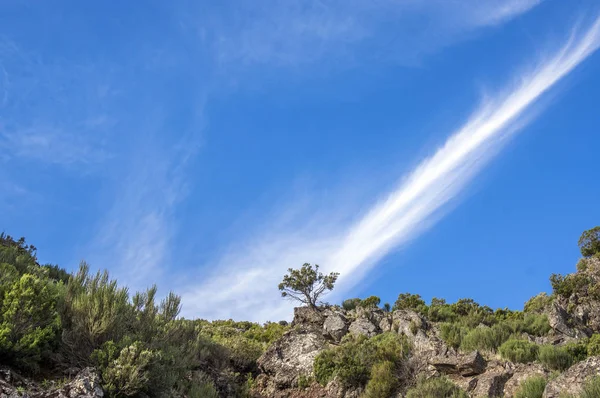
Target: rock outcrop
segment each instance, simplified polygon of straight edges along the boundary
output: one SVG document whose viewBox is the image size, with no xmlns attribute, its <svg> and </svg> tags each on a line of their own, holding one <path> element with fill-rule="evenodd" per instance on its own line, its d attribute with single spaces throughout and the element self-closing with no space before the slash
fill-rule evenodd
<svg viewBox="0 0 600 398">
<path fill-rule="evenodd" d="M 558 398 L 562 396 L 570 394 L 573 396 L 578 396 L 582 391 L 584 385 L 591 377 L 600 376 L 600 357 L 591 357 L 574 365 L 565 372 L 553 380 L 549 381 L 544 392 L 543 398 Z"/>
<path fill-rule="evenodd" d="M 104 393 L 101 387 L 100 379 L 96 371 L 92 368 L 87 368 L 78 373 L 74 379 L 60 387 L 54 388 L 47 390 L 40 387 L 39 385 L 20 376 L 8 368 L 0 368 L 0 398 L 99 398 L 104 397 Z"/>
</svg>

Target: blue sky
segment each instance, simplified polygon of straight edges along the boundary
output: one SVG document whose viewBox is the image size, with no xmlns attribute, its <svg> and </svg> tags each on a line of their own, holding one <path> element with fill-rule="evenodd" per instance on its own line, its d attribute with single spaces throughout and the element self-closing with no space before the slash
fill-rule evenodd
<svg viewBox="0 0 600 398">
<path fill-rule="evenodd" d="M 582 231 L 599 224 L 597 161 L 600 89 L 600 9 L 595 1 L 565 2 L 556 0 L 370 1 L 347 0 L 176 2 L 149 1 L 144 3 L 59 1 L 50 3 L 6 0 L 0 2 L 0 229 L 36 244 L 41 259 L 74 270 L 83 258 L 96 268 L 105 268 L 134 291 L 156 283 L 164 294 L 171 288 L 184 296 L 184 316 L 260 320 L 290 318 L 291 304 L 280 299 L 276 286 L 287 268 L 310 262 L 342 274 L 331 300 L 375 294 L 392 303 L 401 291 L 455 300 L 466 296 L 493 307 L 520 308 L 530 296 L 549 289 L 549 274 L 571 272 L 578 258 L 577 239 Z"/>
</svg>

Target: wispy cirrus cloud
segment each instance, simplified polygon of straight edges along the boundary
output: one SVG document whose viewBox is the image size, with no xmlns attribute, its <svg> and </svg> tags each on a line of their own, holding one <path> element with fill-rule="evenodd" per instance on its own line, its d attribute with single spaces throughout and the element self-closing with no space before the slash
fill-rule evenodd
<svg viewBox="0 0 600 398">
<path fill-rule="evenodd" d="M 238 1 L 234 2 L 235 11 L 210 20 L 210 28 L 202 27 L 202 36 L 214 40 L 213 47 L 216 59 L 228 72 L 233 65 L 264 65 L 286 67 L 301 67 L 319 62 L 319 67 L 350 65 L 368 62 L 373 59 L 386 60 L 402 64 L 416 64 L 422 57 L 448 45 L 460 40 L 482 28 L 507 22 L 540 4 L 542 0 L 447 1 L 443 0 L 417 1 L 376 0 L 367 2 L 359 0 L 294 0 L 282 2 L 265 0 L 261 1 Z"/>
<path fill-rule="evenodd" d="M 281 227 L 256 233 L 242 245 L 236 245 L 216 262 L 218 271 L 207 275 L 202 283 L 188 286 L 184 296 L 185 314 L 213 318 L 241 317 L 261 320 L 290 317 L 290 304 L 281 302 L 275 287 L 288 266 L 297 266 L 309 259 L 341 273 L 337 294 L 342 294 L 360 281 L 375 263 L 391 251 L 413 239 L 438 219 L 457 196 L 512 135 L 521 130 L 534 115 L 534 106 L 542 96 L 600 47 L 600 17 L 585 30 L 574 30 L 568 41 L 551 56 L 546 58 L 531 71 L 516 77 L 516 82 L 497 95 L 488 97 L 472 114 L 465 124 L 450 135 L 447 141 L 430 157 L 425 159 L 412 171 L 407 174 L 398 187 L 377 197 L 361 218 L 353 222 L 337 222 L 326 216 L 307 216 L 309 221 L 296 219 Z"/>
</svg>

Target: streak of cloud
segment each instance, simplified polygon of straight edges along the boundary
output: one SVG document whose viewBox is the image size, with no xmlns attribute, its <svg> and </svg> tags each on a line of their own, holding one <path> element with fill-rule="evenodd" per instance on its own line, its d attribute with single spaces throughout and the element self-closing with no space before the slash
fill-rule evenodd
<svg viewBox="0 0 600 398">
<path fill-rule="evenodd" d="M 235 13 L 227 13 L 221 18 L 215 18 L 216 26 L 202 31 L 209 35 L 214 35 L 214 49 L 218 62 L 228 70 L 234 65 L 262 65 L 286 67 L 296 67 L 319 63 L 319 67 L 332 64 L 349 66 L 375 58 L 384 58 L 389 61 L 401 64 L 417 64 L 422 57 L 460 40 L 482 28 L 499 25 L 527 12 L 539 4 L 542 0 L 499 0 L 485 1 L 469 0 L 457 1 L 435 0 L 426 2 L 413 0 L 404 1 L 380 0 L 367 2 L 360 0 L 321 0 L 317 1 L 293 0 L 284 2 L 268 1 L 235 1 Z"/>
<path fill-rule="evenodd" d="M 263 321 L 289 317 L 291 304 L 282 302 L 275 287 L 287 268 L 298 266 L 307 261 L 320 263 L 327 270 L 334 270 L 341 273 L 337 291 L 343 293 L 359 282 L 378 261 L 393 250 L 413 239 L 439 219 L 449 203 L 461 193 L 472 179 L 513 134 L 521 130 L 534 116 L 533 105 L 560 80 L 566 76 L 600 46 L 600 17 L 585 31 L 575 30 L 565 45 L 530 72 L 518 76 L 517 82 L 499 95 L 489 97 L 471 116 L 463 126 L 450 135 L 444 145 L 407 175 L 396 189 L 380 196 L 368 211 L 356 223 L 331 222 L 329 218 L 315 216 L 307 222 L 289 224 L 282 228 L 255 235 L 242 246 L 233 248 L 216 263 L 216 272 L 196 286 L 189 286 L 184 295 L 185 315 L 212 318 L 236 317 Z"/>
</svg>

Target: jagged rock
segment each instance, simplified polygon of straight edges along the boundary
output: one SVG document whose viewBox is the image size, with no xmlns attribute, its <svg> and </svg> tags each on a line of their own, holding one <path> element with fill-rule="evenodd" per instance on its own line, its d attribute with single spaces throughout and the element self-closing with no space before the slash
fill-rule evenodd
<svg viewBox="0 0 600 398">
<path fill-rule="evenodd" d="M 512 374 L 512 377 L 504 384 L 504 397 L 512 397 L 520 387 L 520 385 L 523 381 L 532 377 L 539 376 L 547 377 L 549 373 L 544 369 L 542 365 L 534 363 L 528 364 L 515 364 L 507 363 L 507 367 L 509 367 Z"/>
<path fill-rule="evenodd" d="M 104 393 L 101 387 L 100 378 L 94 368 L 87 368 L 77 374 L 73 380 L 59 388 L 49 391 L 43 391 L 34 383 L 23 378 L 7 368 L 2 368 L 0 371 L 0 398 L 99 398 L 103 397 Z"/>
<path fill-rule="evenodd" d="M 323 314 L 320 310 L 309 307 L 295 307 L 294 310 L 294 318 L 291 326 L 301 325 L 305 327 L 311 326 L 321 328 L 325 319 Z"/>
<path fill-rule="evenodd" d="M 464 377 L 478 375 L 484 372 L 486 367 L 486 362 L 485 360 L 478 351 L 474 351 L 473 353 L 461 356 L 442 356 L 434 357 L 429 360 L 429 364 L 442 374 L 458 374 Z"/>
<path fill-rule="evenodd" d="M 339 313 L 331 313 L 325 320 L 323 327 L 323 331 L 325 335 L 331 337 L 334 341 L 339 342 L 348 331 L 347 320 L 345 316 Z"/>
<path fill-rule="evenodd" d="M 552 329 L 556 332 L 572 338 L 590 337 L 593 332 L 590 328 L 586 327 L 583 321 L 578 317 L 571 315 L 561 304 L 562 300 L 558 299 L 552 303 L 550 312 L 548 316 L 549 323 Z"/>
<path fill-rule="evenodd" d="M 576 396 L 578 396 L 582 391 L 583 386 L 590 377 L 600 376 L 600 357 L 591 357 L 574 365 L 555 379 L 548 383 L 544 392 L 543 398 L 559 398 L 562 394 L 570 394 Z"/>
<path fill-rule="evenodd" d="M 300 328 L 289 331 L 280 339 L 270 346 L 267 350 L 257 361 L 260 370 L 269 378 L 271 386 L 279 389 L 292 387 L 296 384 L 299 376 L 312 374 L 314 359 L 318 354 L 326 346 L 326 341 L 321 332 L 316 332 L 308 328 Z"/>
<path fill-rule="evenodd" d="M 388 332 L 393 330 L 393 323 L 392 318 L 390 315 L 386 315 L 382 319 L 379 324 L 379 327 L 382 332 Z"/>
<path fill-rule="evenodd" d="M 505 383 L 511 378 L 512 374 L 510 371 L 502 370 L 496 370 L 492 371 L 488 371 L 480 375 L 475 379 L 474 388 L 468 390 L 472 397 L 504 397 L 504 391 Z"/>
<path fill-rule="evenodd" d="M 363 335 L 368 337 L 372 337 L 378 334 L 378 327 L 373 324 L 368 318 L 361 317 L 352 322 L 349 328 L 349 332 L 355 335 Z"/>
<path fill-rule="evenodd" d="M 36 395 L 32 395 L 32 398 L 99 398 L 104 396 L 99 377 L 95 369 L 91 368 L 86 368 L 77 375 L 75 379 L 56 390 L 49 392 L 41 393 Z"/>
</svg>

